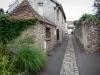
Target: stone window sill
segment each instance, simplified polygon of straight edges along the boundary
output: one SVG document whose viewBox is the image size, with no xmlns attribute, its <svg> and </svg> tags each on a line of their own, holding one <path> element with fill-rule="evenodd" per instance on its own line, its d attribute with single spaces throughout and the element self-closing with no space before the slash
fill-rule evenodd
<svg viewBox="0 0 100 75">
<path fill-rule="evenodd" d="M 51 41 L 51 38 L 46 38 L 46 41 Z"/>
</svg>

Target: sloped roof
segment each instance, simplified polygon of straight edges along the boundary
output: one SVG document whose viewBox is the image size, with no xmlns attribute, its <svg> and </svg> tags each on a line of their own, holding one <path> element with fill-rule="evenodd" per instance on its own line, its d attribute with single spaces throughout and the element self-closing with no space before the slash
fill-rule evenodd
<svg viewBox="0 0 100 75">
<path fill-rule="evenodd" d="M 63 8 L 61 4 L 56 0 L 50 0 L 57 5 L 62 12 L 65 20 L 66 22 L 66 16 Z"/>
<path fill-rule="evenodd" d="M 68 26 L 69 25 L 72 25 L 73 23 L 73 21 L 67 21 Z"/>
<path fill-rule="evenodd" d="M 36 15 L 38 16 L 34 18 L 39 18 L 40 21 L 43 22 L 47 23 L 54 26 L 58 26 L 56 25 L 52 22 L 46 18 L 41 16 L 33 9 L 28 1 L 29 0 L 24 0 L 16 7 L 15 8 L 12 12 L 8 13 L 11 14 L 12 14 L 17 11 L 17 10 L 23 8 L 21 7 L 27 5 L 32 11 L 34 16 L 34 12 L 35 14 Z M 23 18 L 26 19 L 28 18 Z M 32 18 L 31 16 L 30 18 Z M 23 14 L 23 13 L 22 12 L 22 14 Z"/>
</svg>

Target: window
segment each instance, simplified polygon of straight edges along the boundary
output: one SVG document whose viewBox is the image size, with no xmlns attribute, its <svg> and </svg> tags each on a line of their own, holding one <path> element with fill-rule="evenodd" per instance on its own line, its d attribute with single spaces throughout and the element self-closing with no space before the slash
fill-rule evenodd
<svg viewBox="0 0 100 75">
<path fill-rule="evenodd" d="M 42 6 L 43 8 L 43 3 L 38 3 L 38 6 Z"/>
<path fill-rule="evenodd" d="M 59 29 L 57 29 L 57 40 L 59 40 Z"/>
<path fill-rule="evenodd" d="M 38 6 L 44 7 L 43 6 L 43 0 L 37 0 L 38 2 Z"/>
<path fill-rule="evenodd" d="M 52 28 L 46 27 L 46 38 L 51 38 L 51 29 Z"/>
</svg>

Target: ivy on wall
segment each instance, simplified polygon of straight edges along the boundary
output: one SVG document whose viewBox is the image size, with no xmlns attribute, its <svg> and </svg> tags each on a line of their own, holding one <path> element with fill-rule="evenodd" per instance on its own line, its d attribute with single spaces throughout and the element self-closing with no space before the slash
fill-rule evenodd
<svg viewBox="0 0 100 75">
<path fill-rule="evenodd" d="M 10 18 L 9 15 L 5 14 L 4 15 L 0 15 L 0 45 L 4 46 L 4 47 L 1 48 L 3 49 L 0 49 L 1 50 L 3 50 L 4 52 L 5 46 L 6 45 L 7 43 L 8 42 L 18 37 L 19 35 L 20 37 L 20 33 L 29 27 L 33 25 L 37 25 L 35 24 L 40 20 L 36 19 L 28 19 L 18 20 Z"/>
</svg>

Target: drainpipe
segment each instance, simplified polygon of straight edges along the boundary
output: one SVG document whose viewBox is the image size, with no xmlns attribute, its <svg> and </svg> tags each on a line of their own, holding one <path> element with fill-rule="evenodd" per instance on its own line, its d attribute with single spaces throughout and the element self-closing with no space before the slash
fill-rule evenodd
<svg viewBox="0 0 100 75">
<path fill-rule="evenodd" d="M 57 24 L 57 9 L 58 8 L 54 7 L 55 15 L 55 24 Z"/>
</svg>

